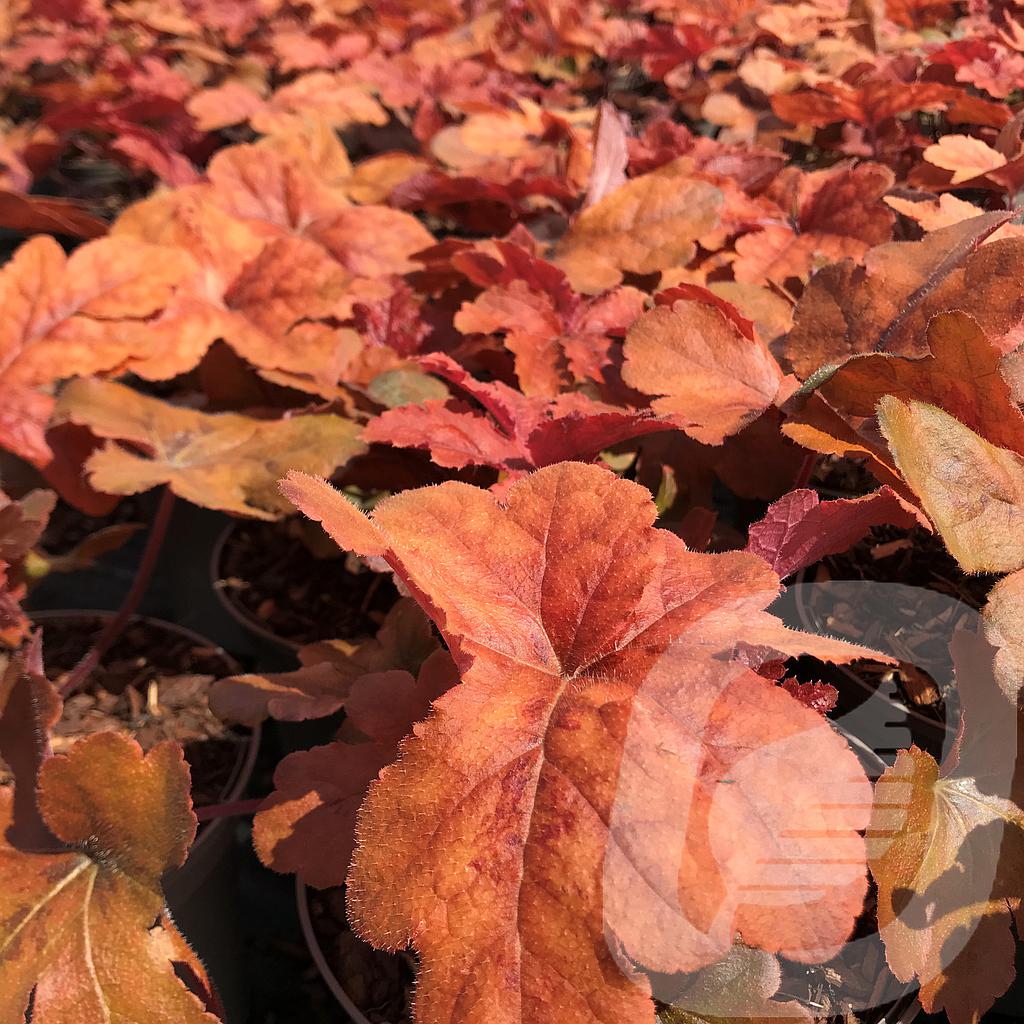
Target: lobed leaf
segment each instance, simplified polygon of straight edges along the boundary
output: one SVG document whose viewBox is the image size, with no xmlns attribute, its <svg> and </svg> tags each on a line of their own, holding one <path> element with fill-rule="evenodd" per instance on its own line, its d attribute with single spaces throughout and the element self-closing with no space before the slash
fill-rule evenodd
<svg viewBox="0 0 1024 1024">
<path fill-rule="evenodd" d="M 198 505 L 266 519 L 276 518 L 288 509 L 276 490 L 275 482 L 285 467 L 303 464 L 312 470 L 327 474 L 364 450 L 357 424 L 333 415 L 302 415 L 274 421 L 264 421 L 233 413 L 208 414 L 180 407 L 141 394 L 121 384 L 93 379 L 71 381 L 59 399 L 54 422 L 86 425 L 98 436 L 144 446 L 151 454 L 139 454 L 111 442 L 91 456 L 85 465 L 93 487 L 110 494 L 134 494 L 165 483 L 178 495 Z"/>
<path fill-rule="evenodd" d="M 446 692 L 458 679 L 449 654 L 438 650 L 425 660 L 416 678 L 404 669 L 368 673 L 355 680 L 345 700 L 346 719 L 337 741 L 289 755 L 281 761 L 274 773 L 274 791 L 263 803 L 254 820 L 253 844 L 262 862 L 275 871 L 299 873 L 306 883 L 320 889 L 344 883 L 356 838 L 356 816 L 368 787 L 385 765 L 396 759 L 399 743 L 429 711 L 432 702 Z"/>
<path fill-rule="evenodd" d="M 631 179 L 580 213 L 557 248 L 555 262 L 566 272 L 575 289 L 587 293 L 602 291 L 621 283 L 623 271 L 645 274 L 689 262 L 695 251 L 695 240 L 717 224 L 723 194 L 710 183 L 686 177 L 685 168 L 669 166 L 661 171 Z"/>
<path fill-rule="evenodd" d="M 828 555 L 845 551 L 869 533 L 872 527 L 887 524 L 908 528 L 922 524 L 920 514 L 889 487 L 883 487 L 877 492 L 857 498 L 821 502 L 816 492 L 808 489 L 793 490 L 771 505 L 764 518 L 750 527 L 747 550 L 765 559 L 782 580 Z"/>
<path fill-rule="evenodd" d="M 174 961 L 186 959 L 201 978 L 205 973 L 163 914 L 160 875 L 183 862 L 197 826 L 189 801 L 189 776 L 179 747 L 161 743 L 144 756 L 136 743 L 113 733 L 100 733 L 79 741 L 68 754 L 49 757 L 41 767 L 38 798 L 42 819 L 61 845 L 42 852 L 13 845 L 7 837 L 13 801 L 9 790 L 0 790 L 0 873 L 6 881 L 0 893 L 0 956 L 4 965 L 0 997 L 0 1021 L 21 1021 L 31 1002 L 33 1022 L 49 1024 L 72 1020 L 86 1024 L 132 1019 L 172 1024 L 211 1024 L 216 1020 L 176 976 Z"/>
<path fill-rule="evenodd" d="M 803 380 L 824 364 L 833 364 L 858 353 L 887 351 L 903 354 L 920 354 L 924 329 L 933 314 L 957 308 L 967 311 L 995 336 L 1007 330 L 1006 303 L 995 297 L 1011 288 L 1019 240 L 1009 240 L 977 249 L 981 242 L 1013 217 L 1011 212 L 995 212 L 981 215 L 933 232 L 918 242 L 889 242 L 866 253 L 863 269 L 846 260 L 827 266 L 813 277 L 796 307 L 794 326 L 784 344 L 785 355 Z"/>
<path fill-rule="evenodd" d="M 643 315 L 628 331 L 624 348 L 623 380 L 632 387 L 651 395 L 662 395 L 651 403 L 655 412 L 672 419 L 695 440 L 717 446 L 765 410 L 775 400 L 784 375 L 765 345 L 759 340 L 745 336 L 733 321 L 712 305 L 680 299 L 669 306 L 663 304 Z"/>
<path fill-rule="evenodd" d="M 543 469 L 510 488 L 503 506 L 485 492 L 457 483 L 392 497 L 376 506 L 371 521 L 319 481 L 294 473 L 281 485 L 291 501 L 325 523 L 341 546 L 384 556 L 436 621 L 463 676 L 371 787 L 358 819 L 359 842 L 348 879 L 350 916 L 362 935 L 386 949 L 413 943 L 422 957 L 416 1020 L 581 1020 L 654 1019 L 647 982 L 630 966 L 634 961 L 661 972 L 692 970 L 720 961 L 738 933 L 752 946 L 813 962 L 834 955 L 860 910 L 865 884 L 859 829 L 866 824 L 870 792 L 857 760 L 819 714 L 727 656 L 738 635 L 783 652 L 807 651 L 841 659 L 866 654 L 861 648 L 789 631 L 763 609 L 778 592 L 778 578 L 761 560 L 747 554 L 704 555 L 688 551 L 675 536 L 651 527 L 656 513 L 648 492 L 595 466 L 566 463 Z M 780 891 L 763 857 L 770 848 L 786 861 L 786 884 Z M 828 866 L 820 862 L 827 833 Z"/>
</svg>

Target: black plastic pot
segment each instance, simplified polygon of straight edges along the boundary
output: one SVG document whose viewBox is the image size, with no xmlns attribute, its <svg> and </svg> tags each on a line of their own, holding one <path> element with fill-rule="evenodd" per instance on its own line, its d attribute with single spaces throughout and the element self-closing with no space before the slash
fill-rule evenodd
<svg viewBox="0 0 1024 1024">
<path fill-rule="evenodd" d="M 232 818 L 220 818 L 202 826 L 183 866 L 166 873 L 163 882 L 167 905 L 173 919 L 208 970 L 225 1010 L 227 1024 L 244 1024 L 248 1010 L 248 990 L 242 967 L 242 943 L 238 929 L 237 854 Z M 249 731 L 248 742 L 239 745 L 239 753 L 230 778 L 219 798 L 224 802 L 237 800 L 244 795 L 253 773 L 261 739 L 260 726 Z M 132 620 L 171 633 L 215 650 L 233 672 L 240 668 L 232 657 L 200 634 L 162 620 L 139 616 Z M 75 617 L 110 618 L 110 612 L 77 609 L 68 611 L 52 610 L 33 613 L 33 621 L 40 624 Z"/>
</svg>

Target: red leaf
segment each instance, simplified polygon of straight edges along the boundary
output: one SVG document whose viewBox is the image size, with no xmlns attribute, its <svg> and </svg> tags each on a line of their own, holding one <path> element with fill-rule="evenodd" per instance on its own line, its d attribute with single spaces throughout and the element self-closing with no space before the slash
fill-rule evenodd
<svg viewBox="0 0 1024 1024">
<path fill-rule="evenodd" d="M 771 505 L 765 517 L 750 527 L 747 550 L 767 561 L 782 579 L 828 555 L 844 551 L 868 534 L 872 527 L 885 524 L 908 528 L 918 525 L 927 525 L 915 508 L 887 486 L 874 493 L 858 498 L 821 502 L 816 492 L 806 489 L 792 491 Z"/>
<path fill-rule="evenodd" d="M 624 440 L 665 429 L 670 424 L 647 410 L 630 410 L 594 401 L 579 393 L 564 394 L 552 400 L 525 396 L 500 382 L 484 383 L 477 381 L 449 357 L 437 354 L 420 358 L 421 365 L 448 380 L 479 401 L 491 418 L 459 401 L 432 400 L 418 405 L 388 410 L 369 423 L 362 433 L 365 440 L 407 447 L 428 448 L 437 464 L 459 468 L 469 465 L 487 465 L 516 473 L 569 459 L 592 459 L 602 450 Z"/>
<path fill-rule="evenodd" d="M 8 838 L 11 842 L 34 846 L 52 844 L 53 837 L 40 816 L 36 793 L 39 771 L 46 758 L 51 754 L 50 733 L 61 713 L 62 703 L 56 691 L 43 675 L 41 641 L 41 635 L 37 632 L 24 652 L 14 655 L 8 662 L 0 679 L 0 756 L 13 773 L 15 786 Z"/>
<path fill-rule="evenodd" d="M 782 688 L 792 695 L 796 700 L 820 714 L 825 715 L 835 707 L 838 701 L 838 692 L 836 688 L 829 684 L 818 682 L 801 683 L 793 679 L 786 679 L 781 684 Z"/>
<path fill-rule="evenodd" d="M 27 233 L 46 232 L 87 239 L 95 238 L 105 234 L 108 228 L 104 222 L 86 212 L 79 203 L 71 200 L 45 196 L 27 195 L 3 189 L 0 193 L 0 226 Z"/>
</svg>

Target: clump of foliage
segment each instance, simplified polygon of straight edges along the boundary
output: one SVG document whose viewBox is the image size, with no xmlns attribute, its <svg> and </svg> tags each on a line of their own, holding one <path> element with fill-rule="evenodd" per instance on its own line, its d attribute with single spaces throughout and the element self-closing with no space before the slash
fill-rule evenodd
<svg viewBox="0 0 1024 1024">
<path fill-rule="evenodd" d="M 1015 207 L 1024 179 L 1020 100 L 1024 27 L 1013 5 L 908 0 L 456 3 L 172 0 L 15 0 L 0 15 L 0 225 L 19 239 L 0 268 L 0 437 L 7 494 L 0 494 L 0 754 L 16 781 L 0 793 L 0 1021 L 211 1020 L 220 1009 L 209 978 L 163 910 L 160 875 L 183 862 L 197 826 L 180 751 L 96 735 L 55 756 L 47 741 L 64 697 L 82 685 L 135 607 L 154 568 L 174 497 L 232 515 L 274 520 L 301 510 L 374 570 L 393 573 L 405 593 L 373 639 L 308 645 L 295 671 L 220 679 L 210 701 L 225 719 L 250 724 L 346 715 L 334 741 L 284 758 L 253 822 L 261 860 L 321 888 L 345 883 L 352 926 L 375 946 L 419 953 L 416 1021 L 654 1021 L 652 977 L 669 975 L 714 1018 L 810 1019 L 809 1008 L 780 994 L 780 960 L 822 965 L 843 948 L 876 891 L 875 921 L 891 972 L 955 1024 L 976 1022 L 1013 983 L 1024 872 L 1024 806 L 1017 763 L 1024 647 L 1024 240 Z M 965 574 L 996 574 L 979 632 L 953 638 L 961 729 L 944 763 L 914 746 L 873 783 L 829 717 L 837 691 L 796 677 L 791 658 L 885 658 L 864 646 L 786 629 L 769 608 L 786 580 L 881 526 L 935 533 Z M 40 644 L 20 604 L 43 560 L 35 551 L 55 498 L 100 515 L 125 496 L 164 488 L 138 578 L 122 610 L 57 691 L 44 677 Z M 874 483 L 852 497 L 823 501 L 814 486 L 823 464 L 855 468 Z M 40 486 L 10 487 L 9 466 Z"/>
</svg>

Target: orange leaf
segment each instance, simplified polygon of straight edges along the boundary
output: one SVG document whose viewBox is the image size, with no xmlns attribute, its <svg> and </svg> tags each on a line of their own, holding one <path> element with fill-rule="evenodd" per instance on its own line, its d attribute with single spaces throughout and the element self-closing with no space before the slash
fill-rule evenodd
<svg viewBox="0 0 1024 1024">
<path fill-rule="evenodd" d="M 847 258 L 860 259 L 870 246 L 882 243 L 890 239 L 894 217 L 879 199 L 895 182 L 892 172 L 879 164 L 861 164 L 854 167 L 844 166 L 797 176 L 783 172 L 774 184 L 772 194 L 784 209 L 792 208 L 796 211 L 795 225 L 778 224 L 741 236 L 736 243 L 737 259 L 734 265 L 736 281 L 761 284 L 765 279 L 783 285 L 788 277 L 806 278 L 822 264 Z"/>
<path fill-rule="evenodd" d="M 345 703 L 346 719 L 338 741 L 291 754 L 280 763 L 274 774 L 274 791 L 263 804 L 254 821 L 253 843 L 264 865 L 281 872 L 298 872 L 308 884 L 322 889 L 344 882 L 355 841 L 356 814 L 368 787 L 384 766 L 396 758 L 399 743 L 426 714 L 432 703 L 458 680 L 448 653 L 439 650 L 424 662 L 417 679 L 407 671 L 385 671 L 364 675 L 355 682 Z"/>
<path fill-rule="evenodd" d="M 928 355 L 918 358 L 879 353 L 852 357 L 818 385 L 816 390 L 835 408 L 848 417 L 872 417 L 879 400 L 887 394 L 905 401 L 914 399 L 938 406 L 993 444 L 1024 454 L 1024 418 L 999 370 L 1001 361 L 1000 353 L 972 317 L 962 311 L 938 314 L 927 324 Z"/>
<path fill-rule="evenodd" d="M 735 940 L 811 962 L 834 955 L 860 912 L 865 883 L 859 829 L 866 823 L 871 793 L 857 760 L 821 716 L 740 664 L 723 661 L 739 637 L 780 650 L 848 659 L 860 649 L 789 631 L 764 609 L 779 591 L 779 579 L 756 555 L 691 553 L 673 534 L 652 527 L 656 512 L 648 491 L 599 467 L 564 463 L 536 473 L 508 489 L 506 504 L 459 482 L 402 494 L 377 504 L 371 519 L 309 477 L 292 473 L 282 487 L 292 501 L 326 523 L 339 544 L 383 555 L 436 621 L 463 676 L 371 788 L 359 816 L 359 843 L 348 879 L 350 917 L 361 934 L 387 949 L 413 943 L 421 954 L 417 1020 L 517 1019 L 527 1021 L 655 1020 L 647 985 L 625 958 L 665 972 L 697 969 L 722 959 Z M 792 898 L 754 894 L 774 887 L 763 865 L 767 849 L 784 858 Z M 827 856 L 819 838 L 827 812 Z"/>
<path fill-rule="evenodd" d="M 0 446 L 40 468 L 45 467 L 52 459 L 52 454 L 46 439 L 46 428 L 53 410 L 54 400 L 51 395 L 31 389 L 4 384 L 4 401 L 0 407 Z"/>
<path fill-rule="evenodd" d="M 202 187 L 160 194 L 131 207 L 114 226 L 115 237 L 128 236 L 187 252 L 194 259 L 190 279 L 151 326 L 151 354 L 132 363 L 133 371 L 148 379 L 166 379 L 193 368 L 216 339 L 222 339 L 260 370 L 316 371 L 323 385 L 337 384 L 339 338 L 334 330 L 316 330 L 312 319 L 350 316 L 356 300 L 380 297 L 377 283 L 358 280 L 316 242 L 286 233 L 274 238 L 276 228 L 236 216 L 217 206 L 215 194 Z"/>
<path fill-rule="evenodd" d="M 5 386 L 33 386 L 72 376 L 84 376 L 117 369 L 131 357 L 146 355 L 152 342 L 144 321 L 163 308 L 190 271 L 191 261 L 186 255 L 128 239 L 105 238 L 84 244 L 68 258 L 54 239 L 41 235 L 25 243 L 0 273 L 0 303 L 5 313 L 0 328 L 0 358 Z"/>
<path fill-rule="evenodd" d="M 299 234 L 315 221 L 329 217 L 350 205 L 340 188 L 331 188 L 309 166 L 270 146 L 251 144 L 229 147 L 218 152 L 210 162 L 207 173 L 212 187 L 211 198 L 235 217 L 247 223 L 250 228 L 265 235 L 284 233 Z"/>
<path fill-rule="evenodd" d="M 213 189 L 202 198 L 214 202 L 255 233 L 265 238 L 280 237 L 293 244 L 297 237 L 319 245 L 322 254 L 319 261 L 314 260 L 309 249 L 303 262 L 322 262 L 330 255 L 340 270 L 356 279 L 350 287 L 350 301 L 371 301 L 387 297 L 392 290 L 383 279 L 415 269 L 410 256 L 434 243 L 433 237 L 412 214 L 382 206 L 352 206 L 341 187 L 329 187 L 315 168 L 285 152 L 263 144 L 224 149 L 212 160 L 208 171 Z M 345 318 L 352 310 L 339 310 L 338 317 Z M 307 297 L 316 301 L 315 292 Z"/>
<path fill-rule="evenodd" d="M 165 483 L 178 495 L 198 505 L 265 519 L 275 519 L 288 509 L 276 490 L 276 481 L 286 468 L 302 464 L 314 472 L 329 473 L 363 450 L 357 424 L 333 415 L 302 415 L 275 421 L 262 421 L 234 413 L 206 414 L 145 396 L 124 385 L 92 379 L 72 380 L 60 397 L 54 421 L 87 425 L 96 435 L 145 446 L 153 453 L 149 457 L 110 443 L 90 457 L 85 466 L 93 486 L 108 494 L 134 494 Z"/>
<path fill-rule="evenodd" d="M 665 395 L 652 401 L 652 408 L 662 416 L 671 416 L 693 439 L 717 446 L 757 416 L 774 401 L 784 374 L 762 341 L 749 338 L 719 308 L 696 301 L 679 300 L 670 307 L 662 305 L 643 315 L 628 331 L 624 349 L 623 381 L 646 394 Z"/>
<path fill-rule="evenodd" d="M 686 176 L 687 163 L 680 162 L 631 180 L 580 213 L 556 249 L 555 262 L 566 272 L 575 289 L 587 293 L 599 292 L 621 283 L 623 271 L 646 274 L 689 262 L 696 250 L 694 241 L 717 224 L 723 196 L 712 184 Z"/>
<path fill-rule="evenodd" d="M 298 652 L 300 667 L 290 672 L 258 675 L 246 674 L 219 679 L 210 689 L 210 705 L 215 714 L 227 720 L 253 726 L 269 717 L 281 721 L 299 721 L 329 715 L 346 705 L 354 683 L 363 675 L 395 669 L 415 674 L 427 658 L 437 650 L 437 643 L 429 622 L 414 601 L 405 597 L 391 608 L 376 635 L 353 650 L 350 644 L 339 640 L 319 642 L 307 645 Z"/>
<path fill-rule="evenodd" d="M 513 353 L 520 389 L 528 396 L 554 397 L 570 387 L 574 379 L 602 381 L 603 370 L 612 363 L 610 334 L 621 334 L 642 313 L 644 297 L 638 289 L 622 287 L 588 300 L 579 296 L 572 289 L 561 270 L 508 242 L 497 242 L 495 247 L 503 262 L 495 268 L 489 253 L 465 254 L 460 263 L 474 282 L 490 285 L 472 301 L 463 303 L 453 322 L 462 333 L 505 333 L 505 346 Z"/>
<path fill-rule="evenodd" d="M 10 790 L 0 790 L 0 870 L 6 884 L 0 890 L 0 950 L 3 954 L 3 984 L 0 988 L 0 1020 L 21 1020 L 31 1002 L 32 1020 L 42 1024 L 74 1020 L 78 1024 L 103 1024 L 112 1020 L 167 1020 L 182 1024 L 212 1024 L 216 1020 L 180 982 L 168 953 L 180 940 L 168 918 L 154 926 L 164 907 L 159 878 L 166 871 L 183 863 L 197 825 L 189 802 L 189 776 L 179 747 L 162 742 L 144 756 L 136 742 L 110 732 L 81 739 L 68 754 L 47 758 L 40 772 L 39 807 L 44 821 L 60 843 L 49 852 L 36 852 L 11 845 L 7 833 L 12 805 Z M 176 943 L 161 941 L 168 932 Z"/>
<path fill-rule="evenodd" d="M 987 172 L 1003 166 L 1007 163 L 1006 157 L 977 138 L 965 135 L 945 135 L 937 143 L 927 146 L 923 153 L 924 159 L 933 165 L 954 172 L 949 183 L 956 185 L 982 175 Z"/>
<path fill-rule="evenodd" d="M 360 85 L 347 80 L 345 74 L 325 71 L 315 71 L 302 76 L 277 90 L 269 99 L 264 99 L 256 92 L 238 81 L 230 81 L 218 87 L 200 91 L 188 101 L 188 109 L 202 130 L 213 130 L 249 121 L 255 130 L 265 133 L 293 131 L 310 114 L 322 118 L 333 127 L 342 128 L 354 123 L 382 125 L 387 122 L 387 114 L 370 93 Z"/>
<path fill-rule="evenodd" d="M 346 186 L 346 193 L 354 201 L 362 204 L 385 203 L 394 189 L 415 175 L 430 169 L 430 163 L 412 154 L 401 152 L 393 152 L 371 157 L 361 162 L 355 169 Z"/>
<path fill-rule="evenodd" d="M 796 374 L 805 379 L 821 367 L 855 354 L 873 351 L 921 354 L 925 326 L 935 313 L 957 308 L 970 312 L 993 337 L 1015 325 L 1003 295 L 1017 292 L 1016 271 L 1020 258 L 1018 239 L 994 243 L 975 251 L 980 243 L 1012 217 L 1011 212 L 985 214 L 933 232 L 921 241 L 886 243 L 867 252 L 863 268 L 846 261 L 827 266 L 811 279 L 796 309 L 794 326 L 783 346 Z"/>
</svg>

